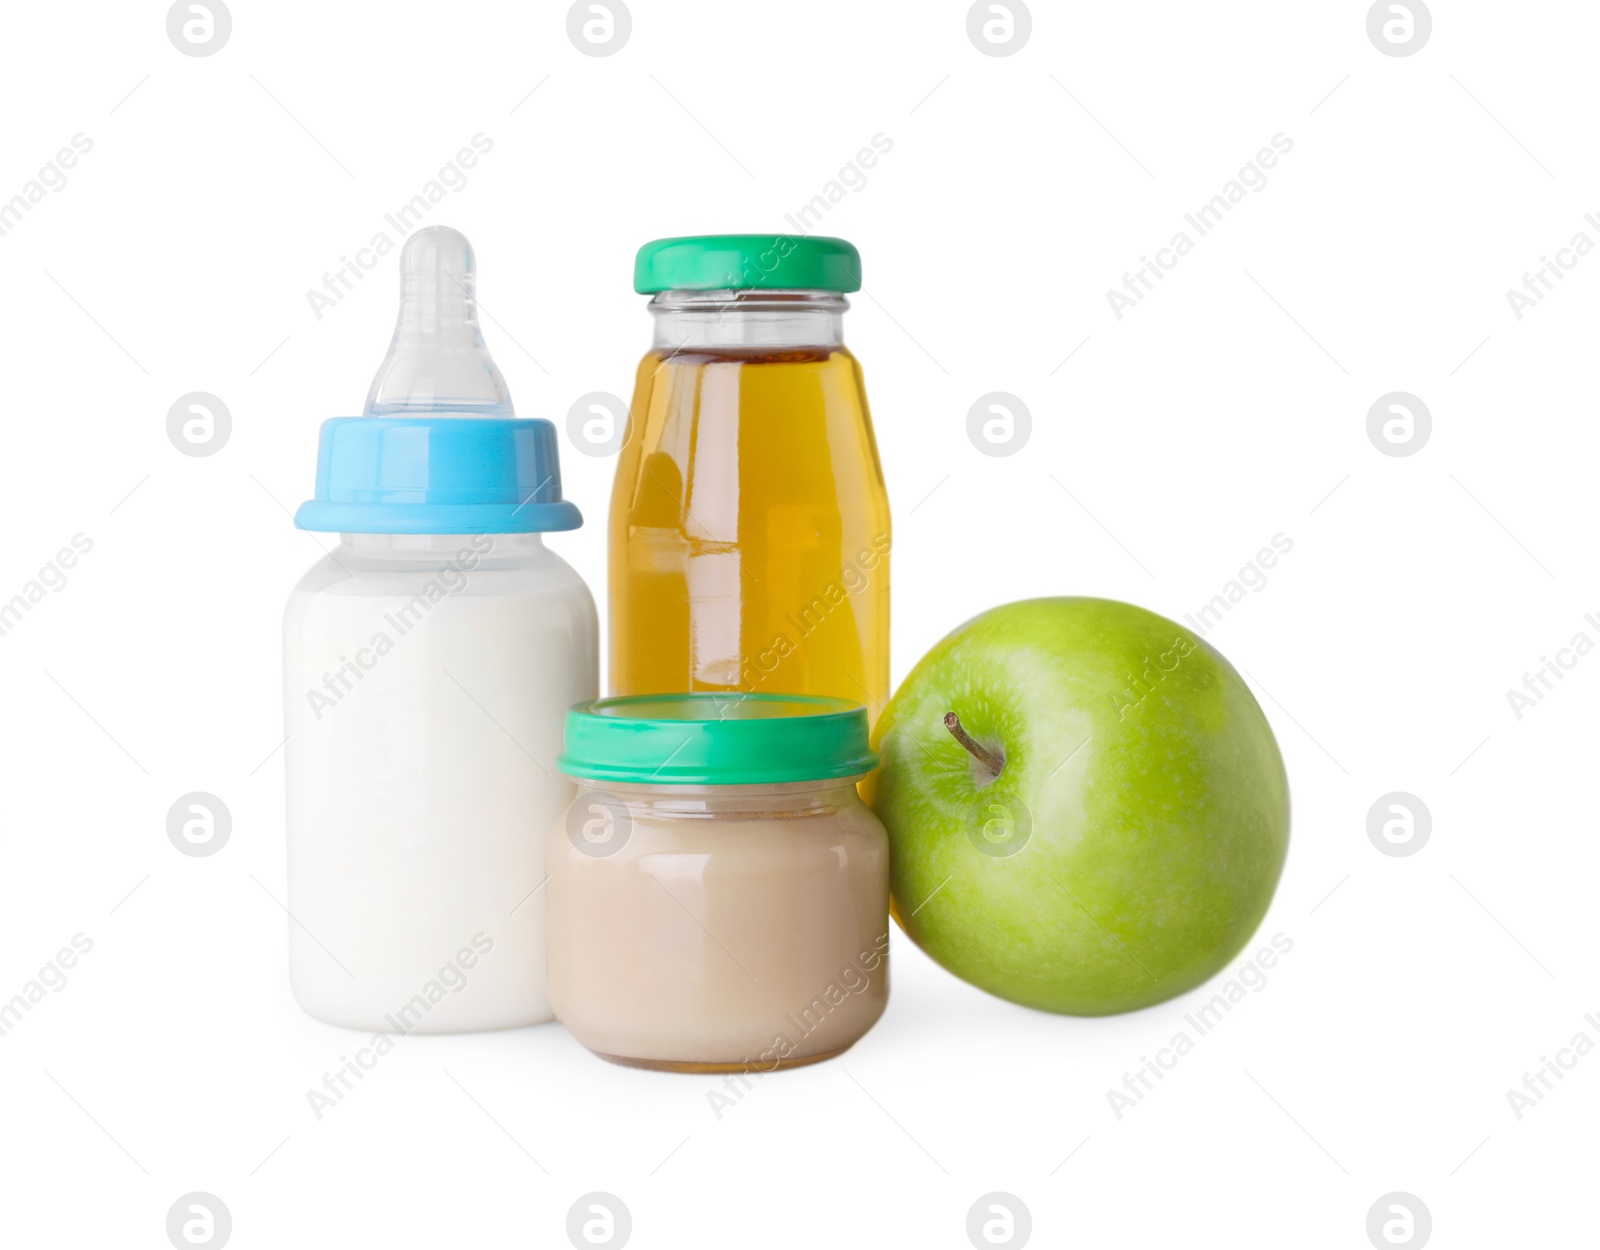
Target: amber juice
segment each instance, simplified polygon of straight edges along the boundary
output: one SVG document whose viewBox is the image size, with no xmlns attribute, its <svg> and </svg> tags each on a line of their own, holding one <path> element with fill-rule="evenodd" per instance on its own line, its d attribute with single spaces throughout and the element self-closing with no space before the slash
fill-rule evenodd
<svg viewBox="0 0 1600 1250">
<path fill-rule="evenodd" d="M 789 314 L 770 292 L 756 301 L 725 304 L 699 324 L 692 315 L 658 327 L 657 346 L 639 365 L 629 435 L 620 457 L 610 516 L 610 682 L 615 694 L 732 690 L 833 695 L 865 703 L 874 721 L 889 695 L 889 508 L 858 362 L 836 339 L 843 299 L 810 299 L 831 309 L 827 315 Z M 750 331 L 738 323 L 777 307 L 777 313 Z"/>
</svg>

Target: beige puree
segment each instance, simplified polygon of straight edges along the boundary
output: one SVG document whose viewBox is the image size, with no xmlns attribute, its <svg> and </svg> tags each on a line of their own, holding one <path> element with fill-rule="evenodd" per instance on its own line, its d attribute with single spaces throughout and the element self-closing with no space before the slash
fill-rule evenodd
<svg viewBox="0 0 1600 1250">
<path fill-rule="evenodd" d="M 586 1047 L 618 1063 L 689 1071 L 769 1070 L 823 1060 L 848 1048 L 876 1022 L 887 1002 L 888 845 L 884 828 L 858 797 L 853 779 L 756 786 L 647 786 L 580 782 L 574 811 L 551 831 L 547 845 L 549 992 L 555 1014 Z"/>
</svg>

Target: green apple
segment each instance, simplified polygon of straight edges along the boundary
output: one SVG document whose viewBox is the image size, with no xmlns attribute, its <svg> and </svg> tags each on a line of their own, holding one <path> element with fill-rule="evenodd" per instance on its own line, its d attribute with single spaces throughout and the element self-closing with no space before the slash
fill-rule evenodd
<svg viewBox="0 0 1600 1250">
<path fill-rule="evenodd" d="M 958 627 L 922 659 L 889 703 L 875 730 L 881 765 L 864 790 L 891 835 L 892 911 L 903 930 L 946 969 L 995 995 L 1036 1008 L 1081 1016 L 1123 1012 L 1166 1000 L 1205 982 L 1243 948 L 1267 911 L 1286 857 L 1289 827 L 1288 781 L 1274 736 L 1258 703 L 1226 659 L 1187 629 L 1137 606 L 1092 598 L 1049 598 L 1002 605 Z"/>
</svg>

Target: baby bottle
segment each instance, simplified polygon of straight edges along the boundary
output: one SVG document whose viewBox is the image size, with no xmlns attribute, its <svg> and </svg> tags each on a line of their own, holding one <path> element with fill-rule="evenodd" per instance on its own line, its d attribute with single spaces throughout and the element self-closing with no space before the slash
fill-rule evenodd
<svg viewBox="0 0 1600 1250">
<path fill-rule="evenodd" d="M 293 590 L 284 619 L 290 978 L 299 1005 L 319 1019 L 348 1027 L 397 1033 L 491 1029 L 535 1023 L 551 1017 L 546 988 L 544 832 L 574 792 L 557 767 L 566 707 L 597 695 L 597 618 L 591 595 L 575 571 L 542 544 L 541 533 L 576 529 L 582 517 L 562 496 L 555 429 L 547 420 L 515 418 L 508 390 L 484 343 L 475 305 L 473 253 L 465 236 L 433 226 L 414 233 L 400 252 L 401 308 L 391 347 L 371 386 L 363 416 L 331 418 L 321 428 L 315 496 L 295 514 L 297 527 L 340 536 Z"/>
<path fill-rule="evenodd" d="M 617 695 L 711 691 L 825 695 L 865 704 L 874 721 L 889 696 L 889 506 L 858 363 L 842 342 L 845 295 L 861 288 L 860 254 L 844 239 L 721 234 L 653 241 L 637 253 L 634 289 L 653 296 L 654 342 L 638 369 L 628 437 L 619 459 L 610 512 L 610 684 Z"/>
</svg>

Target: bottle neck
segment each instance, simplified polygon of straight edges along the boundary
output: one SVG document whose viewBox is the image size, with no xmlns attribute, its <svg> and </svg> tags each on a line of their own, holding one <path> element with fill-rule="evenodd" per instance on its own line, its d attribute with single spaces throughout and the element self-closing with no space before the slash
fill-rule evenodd
<svg viewBox="0 0 1600 1250">
<path fill-rule="evenodd" d="M 842 347 L 842 316 L 849 304 L 840 293 L 811 290 L 725 290 L 717 291 L 667 291 L 656 294 L 649 307 L 655 320 L 654 349 L 665 355 L 697 350 L 774 350 Z"/>
<path fill-rule="evenodd" d="M 543 550 L 542 536 L 537 532 L 470 535 L 390 534 L 342 533 L 340 550 L 344 556 L 382 561 L 412 562 L 428 565 L 444 562 L 467 560 L 476 563 L 525 558 Z"/>
<path fill-rule="evenodd" d="M 576 779 L 581 792 L 613 792 L 637 812 L 665 819 L 738 819 L 822 816 L 860 801 L 856 787 L 859 777 L 796 782 L 735 785 L 676 785 L 610 782 Z"/>
</svg>

